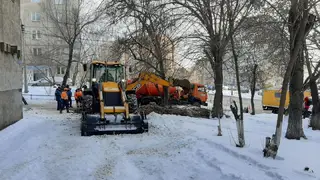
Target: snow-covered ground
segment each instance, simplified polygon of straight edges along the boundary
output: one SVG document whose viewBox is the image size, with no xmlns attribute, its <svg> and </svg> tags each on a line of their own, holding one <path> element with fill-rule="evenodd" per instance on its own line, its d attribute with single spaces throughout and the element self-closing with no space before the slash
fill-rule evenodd
<svg viewBox="0 0 320 180">
<path fill-rule="evenodd" d="M 223 90 L 223 95 L 226 96 L 231 96 L 238 97 L 238 91 L 233 91 L 233 92 L 230 90 Z M 243 99 L 251 99 L 251 93 L 241 93 Z M 262 96 L 257 93 L 259 92 L 256 92 L 254 98 L 255 99 L 261 100 L 262 98 Z M 216 92 L 211 90 L 207 92 L 210 94 L 214 94 Z"/>
<path fill-rule="evenodd" d="M 275 131 L 276 115 L 270 114 L 261 114 L 254 116 L 246 114 L 244 123 L 245 127 L 246 147 L 242 148 L 236 148 L 232 138 L 236 138 L 235 121 L 231 119 L 221 119 L 223 137 L 217 137 L 217 120 L 212 120 L 178 116 L 153 114 L 149 115 L 150 127 L 149 133 L 134 135 L 109 135 L 85 137 L 80 137 L 80 117 L 76 114 L 59 114 L 52 103 L 34 104 L 24 110 L 24 119 L 0 131 L 0 180 L 41 179 L 93 179 L 123 180 L 127 179 L 136 180 L 185 180 L 189 179 L 198 180 L 289 180 L 320 180 L 320 167 L 318 155 L 320 147 L 320 132 L 307 129 L 307 121 L 304 121 L 304 131 L 309 140 L 287 140 L 283 138 L 276 160 L 263 158 L 262 153 L 265 137 L 271 135 Z M 304 172 L 303 169 L 307 166 L 312 169 L 314 173 Z M 287 123 L 286 118 L 283 126 L 285 131 Z"/>
</svg>

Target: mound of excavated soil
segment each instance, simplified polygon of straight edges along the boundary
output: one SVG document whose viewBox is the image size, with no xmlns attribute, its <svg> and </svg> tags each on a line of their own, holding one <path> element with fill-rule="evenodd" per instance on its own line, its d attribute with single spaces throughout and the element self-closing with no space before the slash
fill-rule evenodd
<svg viewBox="0 0 320 180">
<path fill-rule="evenodd" d="M 149 114 L 152 112 L 154 112 L 160 114 L 168 114 L 184 116 L 197 117 L 205 118 L 209 118 L 210 116 L 210 111 L 207 109 L 202 108 L 194 106 L 160 106 L 155 103 L 149 103 L 151 104 L 141 106 L 141 109 L 146 113 L 144 114 Z"/>
</svg>

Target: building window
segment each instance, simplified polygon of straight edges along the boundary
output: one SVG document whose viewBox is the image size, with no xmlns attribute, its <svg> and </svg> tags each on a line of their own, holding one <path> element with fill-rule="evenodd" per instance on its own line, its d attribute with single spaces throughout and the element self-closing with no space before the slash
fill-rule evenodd
<svg viewBox="0 0 320 180">
<path fill-rule="evenodd" d="M 60 75 L 64 75 L 65 73 L 66 68 L 64 67 L 57 67 L 57 74 Z"/>
<path fill-rule="evenodd" d="M 40 21 L 40 13 L 36 12 L 33 12 L 31 16 L 31 20 L 34 21 Z"/>
<path fill-rule="evenodd" d="M 60 48 L 56 48 L 55 51 L 56 56 L 60 56 L 61 54 Z"/>
<path fill-rule="evenodd" d="M 38 3 L 40 3 L 40 0 L 31 0 L 31 2 Z"/>
<path fill-rule="evenodd" d="M 39 30 L 33 30 L 32 33 L 32 39 L 40 39 L 41 38 L 41 34 Z"/>
<path fill-rule="evenodd" d="M 33 48 L 33 54 L 34 56 L 38 56 L 42 55 L 42 51 L 41 48 Z"/>
</svg>

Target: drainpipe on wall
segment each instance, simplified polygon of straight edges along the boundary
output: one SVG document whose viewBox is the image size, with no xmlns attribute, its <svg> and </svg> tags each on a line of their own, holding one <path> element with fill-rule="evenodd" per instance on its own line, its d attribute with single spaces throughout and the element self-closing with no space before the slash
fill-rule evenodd
<svg viewBox="0 0 320 180">
<path fill-rule="evenodd" d="M 24 80 L 24 93 L 28 93 L 29 92 L 28 89 L 27 71 L 26 69 L 27 65 L 26 67 L 25 54 L 25 50 L 24 52 L 25 46 L 24 48 L 25 44 L 24 33 L 25 31 L 23 23 L 21 26 L 22 32 L 21 36 L 22 38 L 21 56 L 23 63 L 24 68 L 23 66 Z"/>
</svg>

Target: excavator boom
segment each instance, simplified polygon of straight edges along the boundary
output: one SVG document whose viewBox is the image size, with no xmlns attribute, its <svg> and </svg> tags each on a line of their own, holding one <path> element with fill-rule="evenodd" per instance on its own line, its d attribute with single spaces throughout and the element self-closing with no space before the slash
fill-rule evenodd
<svg viewBox="0 0 320 180">
<path fill-rule="evenodd" d="M 128 91 L 132 91 L 132 90 L 136 91 L 141 87 L 146 84 L 150 82 L 164 86 L 168 87 L 173 85 L 174 84 L 161 78 L 153 73 L 147 72 L 143 72 L 141 73 L 140 73 L 138 78 L 133 81 L 132 83 L 128 84 L 126 90 Z"/>
<path fill-rule="evenodd" d="M 159 95 L 147 95 L 142 98 L 146 100 L 147 98 L 146 102 L 150 101 L 148 99 L 156 99 L 156 101 L 158 101 L 157 97 L 159 97 L 162 92 L 161 88 L 158 87 L 158 85 L 165 87 L 181 87 L 183 91 L 184 95 L 184 100 L 187 101 L 192 104 L 206 104 L 207 95 L 206 92 L 202 92 L 198 90 L 200 86 L 195 84 L 191 84 L 189 80 L 185 79 L 179 79 L 169 78 L 169 80 L 165 80 L 162 78 L 150 72 L 141 72 L 138 77 L 132 82 L 128 84 L 127 83 L 126 92 L 137 93 L 141 87 L 145 86 L 151 88 L 151 87 L 146 85 L 149 83 L 152 83 L 156 85 L 157 90 Z M 180 95 L 181 90 L 178 90 L 178 97 L 179 101 L 180 101 L 181 93 Z M 147 92 L 147 94 L 150 94 L 152 90 L 150 88 Z"/>
</svg>

